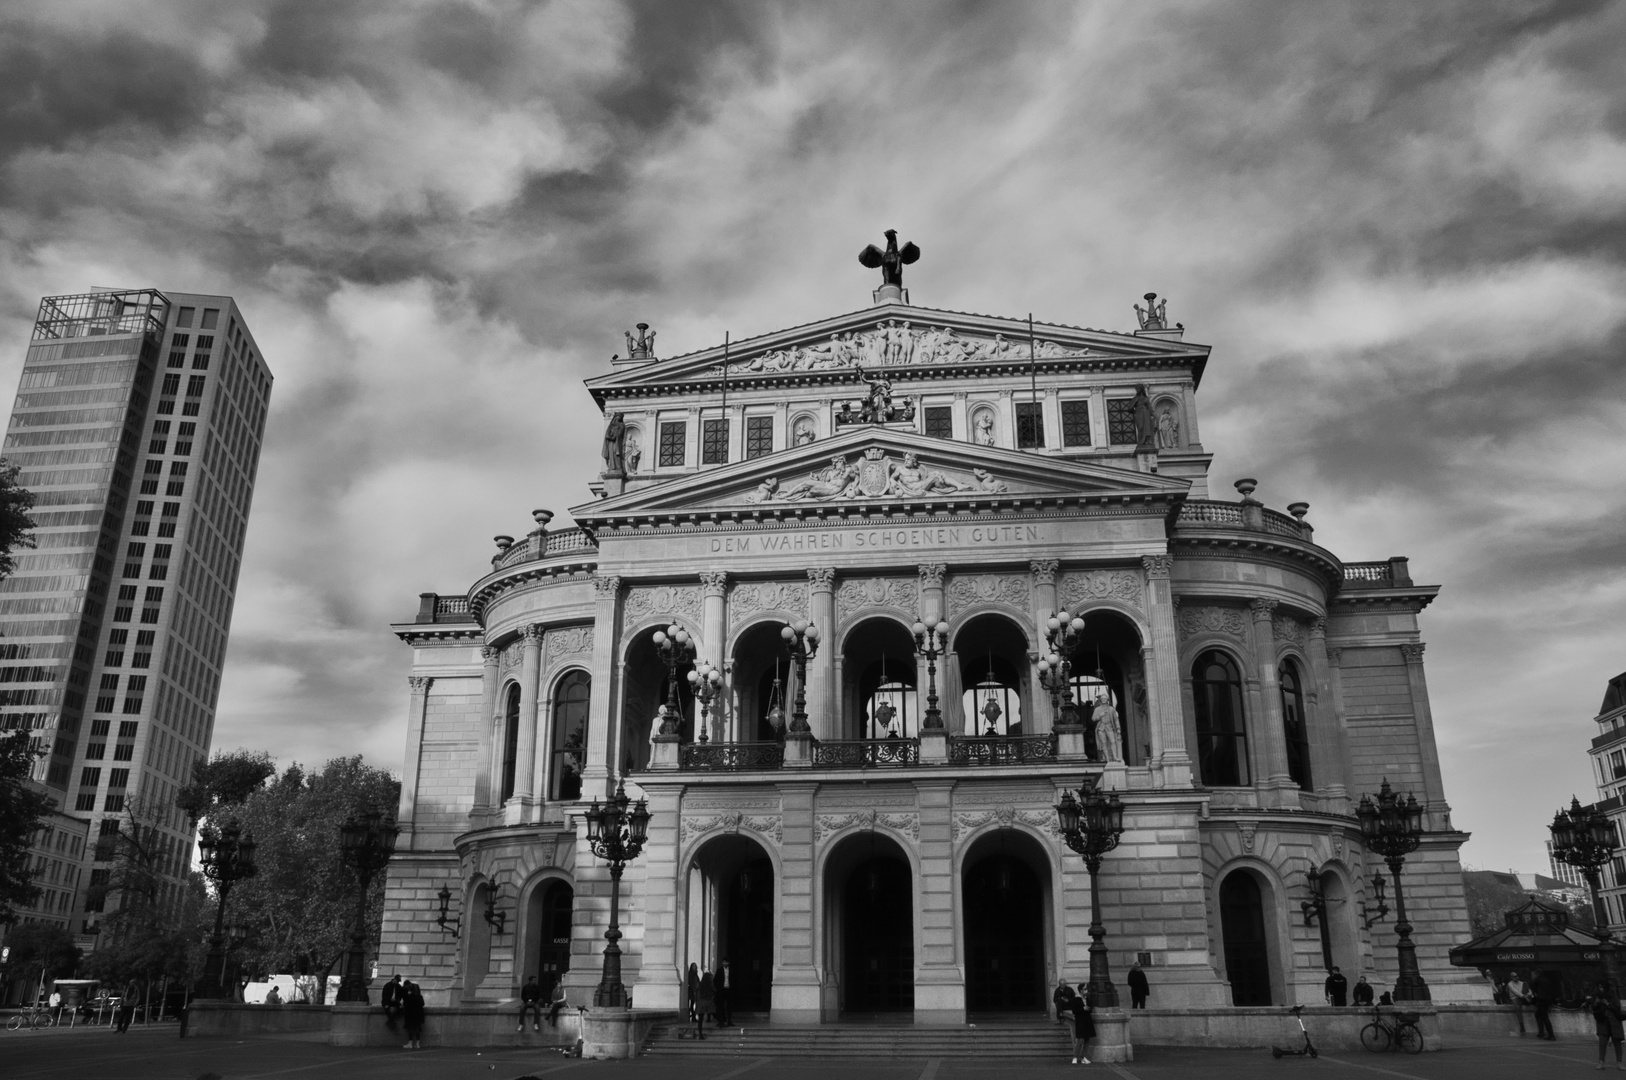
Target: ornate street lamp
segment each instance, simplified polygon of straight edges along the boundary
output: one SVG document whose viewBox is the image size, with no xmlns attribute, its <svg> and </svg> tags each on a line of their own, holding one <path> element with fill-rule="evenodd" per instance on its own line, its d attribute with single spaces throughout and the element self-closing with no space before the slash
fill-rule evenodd
<svg viewBox="0 0 1626 1080">
<path fill-rule="evenodd" d="M 806 707 L 806 674 L 807 662 L 816 655 L 819 641 L 819 631 L 815 625 L 805 620 L 798 619 L 782 628 L 781 635 L 786 643 L 787 651 L 796 668 L 797 679 L 793 715 L 788 731 L 797 734 L 809 732 Z"/>
<path fill-rule="evenodd" d="M 1608 929 L 1608 918 L 1600 896 L 1602 866 L 1609 862 L 1620 845 L 1614 823 L 1594 806 L 1582 806 L 1573 795 L 1571 808 L 1557 812 L 1550 826 L 1553 854 L 1559 860 L 1579 869 L 1589 888 L 1594 920 L 1598 935 L 1602 939 L 1605 973 L 1618 997 L 1626 988 L 1622 986 L 1618 948 Z"/>
<path fill-rule="evenodd" d="M 928 674 L 928 706 L 925 714 L 924 728 L 928 730 L 939 730 L 944 728 L 935 681 L 936 660 L 946 650 L 946 637 L 949 627 L 945 621 L 940 621 L 930 628 L 922 621 L 917 621 L 912 628 L 916 647 L 927 660 Z"/>
<path fill-rule="evenodd" d="M 358 897 L 346 969 L 336 996 L 337 1002 L 369 1002 L 364 954 L 366 906 L 370 882 L 375 875 L 386 867 L 392 855 L 399 830 L 394 821 L 375 811 L 366 814 L 359 820 L 351 816 L 341 827 L 341 854 L 345 862 L 355 868 L 358 876 Z"/>
<path fill-rule="evenodd" d="M 1417 849 L 1425 832 L 1423 821 L 1424 809 L 1410 794 L 1403 800 L 1393 792 L 1385 777 L 1375 800 L 1371 795 L 1363 795 L 1356 810 L 1366 847 L 1385 858 L 1394 883 L 1397 944 L 1399 970 L 1393 993 L 1395 1001 L 1431 1001 L 1430 991 L 1419 971 L 1415 946 L 1411 939 L 1412 926 L 1407 919 L 1400 876 L 1407 855 Z"/>
<path fill-rule="evenodd" d="M 230 892 L 235 882 L 255 876 L 257 869 L 254 860 L 255 842 L 250 834 L 244 834 L 236 823 L 231 822 L 218 831 L 206 826 L 200 830 L 199 846 L 202 869 L 206 877 L 215 882 L 218 899 L 216 919 L 202 978 L 195 993 L 198 998 L 220 998 L 230 996 L 226 984 L 226 940 L 224 919 Z"/>
<path fill-rule="evenodd" d="M 1074 703 L 1071 682 L 1071 655 L 1077 648 L 1080 635 L 1085 626 L 1084 620 L 1063 610 L 1050 617 L 1046 623 L 1046 637 L 1049 653 L 1039 661 L 1038 667 L 1041 683 L 1050 692 L 1057 711 L 1058 726 L 1080 726 L 1083 722 Z"/>
<path fill-rule="evenodd" d="M 455 919 L 450 916 L 449 908 L 452 895 L 449 887 L 443 885 L 437 894 L 439 902 L 439 912 L 435 922 L 443 933 L 448 933 L 454 938 L 459 938 L 461 927 L 461 916 Z"/>
<path fill-rule="evenodd" d="M 675 622 L 662 631 L 657 630 L 652 638 L 658 655 L 668 670 L 668 693 L 660 735 L 680 735 L 681 712 L 679 708 L 677 669 L 685 663 L 694 661 L 696 649 L 689 633 Z"/>
<path fill-rule="evenodd" d="M 709 742 L 709 705 L 720 689 L 723 681 L 722 672 L 716 668 L 707 660 L 700 660 L 688 674 L 687 679 L 700 706 L 700 723 L 696 741 L 703 743 Z"/>
<path fill-rule="evenodd" d="M 621 780 L 614 796 L 601 806 L 596 796 L 584 814 L 587 828 L 587 839 L 593 853 L 610 864 L 612 887 L 609 929 L 605 933 L 608 944 L 604 951 L 603 975 L 594 995 L 594 1006 L 621 1009 L 627 1008 L 627 994 L 621 978 L 621 960 L 619 920 L 620 884 L 625 864 L 640 855 L 646 839 L 650 815 L 644 798 L 632 805 Z"/>
<path fill-rule="evenodd" d="M 1092 785 L 1079 787 L 1077 796 L 1065 789 L 1057 808 L 1060 831 L 1069 848 L 1083 857 L 1091 879 L 1090 970 L 1088 996 L 1091 1007 L 1115 1007 L 1120 1003 L 1110 976 L 1107 949 L 1104 943 L 1105 931 L 1101 918 L 1098 876 L 1104 854 L 1117 847 L 1123 830 L 1124 805 L 1115 793 L 1102 793 Z"/>
</svg>

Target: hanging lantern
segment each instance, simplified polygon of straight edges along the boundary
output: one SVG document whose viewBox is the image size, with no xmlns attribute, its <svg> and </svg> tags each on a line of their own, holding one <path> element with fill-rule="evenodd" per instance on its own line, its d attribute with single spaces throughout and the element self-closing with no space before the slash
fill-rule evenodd
<svg viewBox="0 0 1626 1080">
<path fill-rule="evenodd" d="M 987 723 L 991 733 L 997 733 L 997 723 L 1002 714 L 1002 710 L 996 699 L 994 690 L 990 689 L 988 697 L 981 711 Z"/>
</svg>

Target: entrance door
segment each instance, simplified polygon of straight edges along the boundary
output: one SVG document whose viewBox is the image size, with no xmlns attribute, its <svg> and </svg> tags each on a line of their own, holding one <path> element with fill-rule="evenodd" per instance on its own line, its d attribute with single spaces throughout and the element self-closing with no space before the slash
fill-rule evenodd
<svg viewBox="0 0 1626 1080">
<path fill-rule="evenodd" d="M 569 969 L 573 903 L 573 888 L 565 882 L 555 881 L 547 886 L 543 896 L 538 964 L 539 982 L 545 994 L 551 994 L 553 987 Z"/>
<path fill-rule="evenodd" d="M 903 860 L 877 855 L 859 864 L 850 874 L 843 889 L 843 980 L 846 1011 L 854 1013 L 912 1011 L 914 1006 L 914 972 L 912 934 L 914 900 L 910 868 Z"/>
<path fill-rule="evenodd" d="M 731 1012 L 768 1012 L 771 1006 L 771 987 L 774 956 L 774 882 L 772 861 L 764 857 L 747 861 L 727 884 L 722 936 L 724 947 L 720 958 L 729 960 L 732 985 Z"/>
<path fill-rule="evenodd" d="M 1234 1006 L 1269 1005 L 1273 1004 L 1263 902 L 1258 884 L 1249 873 L 1238 871 L 1230 874 L 1220 888 L 1220 908 L 1226 969 L 1232 988 Z"/>
<path fill-rule="evenodd" d="M 1037 875 L 1026 863 L 1009 855 L 997 854 L 976 863 L 965 876 L 963 887 L 968 965 L 967 978 L 967 1007 L 974 1012 L 1005 1011 L 1042 1012 L 1045 1008 L 1042 890 Z"/>
</svg>

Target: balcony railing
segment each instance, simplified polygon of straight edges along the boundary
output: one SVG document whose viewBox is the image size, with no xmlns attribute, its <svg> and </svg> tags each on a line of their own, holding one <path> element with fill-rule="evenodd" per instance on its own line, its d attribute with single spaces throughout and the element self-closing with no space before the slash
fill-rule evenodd
<svg viewBox="0 0 1626 1080">
<path fill-rule="evenodd" d="M 596 543 L 585 530 L 578 528 L 566 528 L 548 532 L 540 537 L 533 533 L 521 538 L 493 558 L 494 569 L 501 569 L 519 563 L 576 552 L 597 552 Z"/>
<path fill-rule="evenodd" d="M 1028 736 L 950 736 L 948 744 L 948 756 L 950 764 L 963 765 L 1005 765 L 1056 761 L 1057 745 L 1054 733 Z"/>
<path fill-rule="evenodd" d="M 778 769 L 783 765 L 783 747 L 773 742 L 751 742 L 747 743 L 717 743 L 689 744 L 681 747 L 679 761 L 681 769 L 696 771 L 758 771 Z"/>
<path fill-rule="evenodd" d="M 918 765 L 920 760 L 918 739 L 889 738 L 873 740 L 852 740 L 816 742 L 813 749 L 813 763 L 814 767 L 863 768 Z"/>
</svg>

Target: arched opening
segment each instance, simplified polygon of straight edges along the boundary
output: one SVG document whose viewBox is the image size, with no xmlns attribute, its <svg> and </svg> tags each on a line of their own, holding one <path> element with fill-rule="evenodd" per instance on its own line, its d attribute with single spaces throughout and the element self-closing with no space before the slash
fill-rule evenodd
<svg viewBox="0 0 1626 1080">
<path fill-rule="evenodd" d="M 959 704 L 965 733 L 985 736 L 1018 736 L 1032 731 L 1027 704 L 1033 700 L 1027 638 L 1019 626 L 1005 616 L 986 614 L 971 619 L 955 634 L 952 647 L 959 666 L 960 684 L 964 689 Z"/>
<path fill-rule="evenodd" d="M 776 940 L 775 925 L 777 882 L 772 861 L 758 841 L 740 833 L 712 837 L 697 852 L 689 870 L 687 893 L 687 947 L 683 970 L 691 963 L 713 973 L 716 986 L 723 987 L 722 964 L 728 962 L 728 1011 L 736 1015 L 765 1013 L 770 1009 Z"/>
<path fill-rule="evenodd" d="M 522 970 L 516 972 L 516 981 L 522 985 L 529 976 L 536 975 L 545 999 L 570 967 L 570 945 L 572 930 L 574 890 L 569 882 L 557 878 L 542 883 L 531 891 L 526 911 L 526 941 L 522 956 Z"/>
<path fill-rule="evenodd" d="M 467 951 L 463 992 L 466 1000 L 474 1000 L 490 972 L 491 928 L 481 916 L 491 895 L 492 885 L 488 882 L 481 882 L 470 892 L 468 904 L 465 908 L 462 922 Z"/>
<path fill-rule="evenodd" d="M 998 830 L 979 839 L 965 858 L 962 876 L 962 905 L 965 946 L 967 1009 L 973 1013 L 1007 1012 L 1042 1013 L 1047 1007 L 1047 942 L 1050 936 L 1050 867 L 1043 851 L 1031 837 L 1014 830 Z"/>
<path fill-rule="evenodd" d="M 520 715 L 520 688 L 516 683 L 508 687 L 504 708 L 501 779 L 501 800 L 505 801 L 515 793 L 516 773 L 517 769 Z"/>
<path fill-rule="evenodd" d="M 918 736 L 919 709 L 914 640 L 910 631 L 890 618 L 872 618 L 858 624 L 846 633 L 842 650 L 842 672 L 846 738 L 873 739 L 895 737 L 910 738 Z"/>
<path fill-rule="evenodd" d="M 1220 911 L 1226 972 L 1232 988 L 1233 1004 L 1240 1006 L 1259 1006 L 1273 1004 L 1271 977 L 1270 946 L 1263 893 L 1254 874 L 1246 870 L 1237 870 L 1227 875 L 1220 885 Z"/>
<path fill-rule="evenodd" d="M 1328 966 L 1339 966 L 1351 980 L 1360 970 L 1360 949 L 1356 907 L 1344 875 L 1332 869 L 1324 869 L 1321 873 L 1321 884 L 1325 905 L 1325 917 L 1321 920 L 1324 960 Z"/>
<path fill-rule="evenodd" d="M 1303 790 L 1312 790 L 1313 782 L 1308 727 L 1305 717 L 1302 682 L 1297 664 L 1291 659 L 1284 659 L 1279 668 L 1279 676 L 1284 730 L 1290 777 Z"/>
<path fill-rule="evenodd" d="M 575 668 L 556 683 L 553 698 L 552 743 L 549 768 L 549 798 L 555 801 L 572 801 L 580 798 L 587 743 L 587 730 L 590 700 L 591 680 L 587 672 Z"/>
<path fill-rule="evenodd" d="M 793 672 L 781 633 L 784 623 L 777 621 L 765 621 L 752 626 L 741 634 L 734 645 L 731 684 L 734 700 L 733 714 L 735 718 L 734 739 L 743 742 L 771 742 L 782 738 L 782 727 L 777 730 L 769 720 L 769 713 L 776 708 L 781 711 L 781 725 L 791 712 L 790 696 L 793 692 Z"/>
<path fill-rule="evenodd" d="M 1223 651 L 1209 649 L 1197 657 L 1192 669 L 1192 686 L 1195 709 L 1198 766 L 1202 782 L 1207 786 L 1245 786 L 1251 783 L 1249 770 L 1241 675 L 1236 663 Z"/>
<path fill-rule="evenodd" d="M 626 654 L 619 762 L 623 772 L 643 771 L 648 766 L 652 738 L 659 730 L 658 710 L 670 699 L 668 667 L 660 658 L 653 640 L 658 628 L 652 627 L 639 633 L 629 647 Z M 691 661 L 677 666 L 677 706 L 681 717 L 679 728 L 683 743 L 692 741 L 695 712 L 692 690 L 687 680 L 687 673 L 694 667 Z"/>
<path fill-rule="evenodd" d="M 914 909 L 917 902 L 911 866 L 901 847 L 889 837 L 871 831 L 846 838 L 829 856 L 825 866 L 826 964 L 837 976 L 839 1008 L 850 1016 L 912 1012 L 914 1005 Z"/>
<path fill-rule="evenodd" d="M 1145 675 L 1141 638 L 1134 624 L 1120 613 L 1107 609 L 1079 611 L 1086 623 L 1071 659 L 1072 667 L 1071 688 L 1087 730 L 1087 745 L 1092 758 L 1101 756 L 1096 739 L 1095 711 L 1104 703 L 1115 711 L 1125 764 L 1145 765 L 1151 756 L 1149 716 L 1146 708 Z"/>
</svg>

